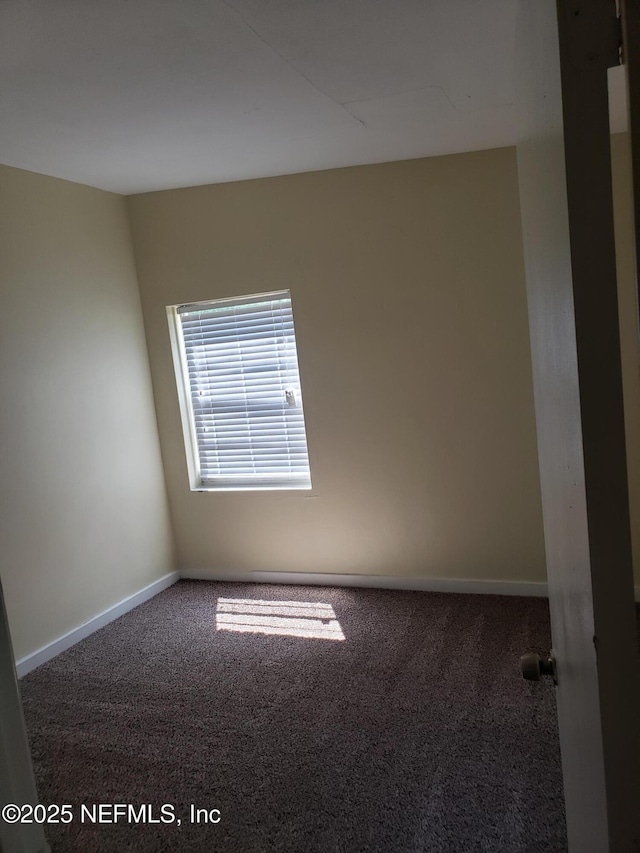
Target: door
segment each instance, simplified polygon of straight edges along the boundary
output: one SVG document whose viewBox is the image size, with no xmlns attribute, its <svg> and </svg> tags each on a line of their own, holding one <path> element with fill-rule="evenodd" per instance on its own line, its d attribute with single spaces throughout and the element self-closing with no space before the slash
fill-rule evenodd
<svg viewBox="0 0 640 853">
<path fill-rule="evenodd" d="M 628 127 L 631 138 L 632 170 L 636 259 L 636 271 L 640 269 L 640 3 L 636 0 L 620 0 L 622 31 L 622 57 L 626 74 L 628 106 Z"/>
<path fill-rule="evenodd" d="M 3 814 L 0 818 L 0 850 L 4 853 L 48 853 L 49 849 L 41 824 L 12 822 L 17 814 L 14 807 L 28 804 L 35 806 L 38 802 L 22 708 L 17 681 L 12 647 L 1 584 L 0 585 L 0 803 L 3 807 Z"/>
<path fill-rule="evenodd" d="M 614 0 L 520 0 L 517 44 L 519 128 L 518 161 L 534 388 L 553 645 L 557 671 L 557 701 L 570 853 L 629 853 L 640 850 L 640 677 L 635 622 L 614 241 L 609 132 L 607 69 L 618 62 L 619 30 Z"/>
</svg>

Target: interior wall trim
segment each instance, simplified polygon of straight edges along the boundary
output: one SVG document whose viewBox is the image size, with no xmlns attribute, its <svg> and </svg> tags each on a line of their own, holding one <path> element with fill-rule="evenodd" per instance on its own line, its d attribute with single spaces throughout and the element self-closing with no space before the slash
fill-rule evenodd
<svg viewBox="0 0 640 853">
<path fill-rule="evenodd" d="M 441 592 L 547 597 L 547 582 L 502 581 L 498 580 L 472 580 L 440 578 L 396 577 L 379 575 L 351 574 L 259 571 L 243 572 L 234 571 L 190 570 L 186 569 L 179 572 L 182 579 L 210 580 L 229 582 L 291 584 L 354 587 Z M 640 595 L 640 587 L 635 592 Z"/>
<path fill-rule="evenodd" d="M 183 570 L 169 573 L 136 593 L 126 598 L 69 632 L 38 650 L 16 661 L 17 676 L 21 678 L 35 668 L 47 662 L 93 633 L 161 592 L 181 579 L 202 580 L 245 583 L 261 583 L 372 588 L 470 594 L 483 594 L 546 597 L 548 593 L 546 582 L 540 582 L 393 577 L 380 575 L 258 571 L 248 572 L 228 571 Z M 635 586 L 635 600 L 640 603 L 640 586 Z"/>
<path fill-rule="evenodd" d="M 165 575 L 132 595 L 122 600 L 96 616 L 43 647 L 16 661 L 16 669 L 19 679 L 35 668 L 47 662 L 101 628 L 134 608 L 150 599 L 179 580 L 180 572 L 175 571 Z"/>
</svg>

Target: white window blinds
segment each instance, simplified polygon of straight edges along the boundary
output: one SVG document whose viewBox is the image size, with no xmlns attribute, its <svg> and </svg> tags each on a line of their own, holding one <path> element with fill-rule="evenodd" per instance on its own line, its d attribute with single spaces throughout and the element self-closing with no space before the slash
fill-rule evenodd
<svg viewBox="0 0 640 853">
<path fill-rule="evenodd" d="M 192 486 L 199 488 L 241 489 L 310 488 L 311 484 L 290 292 L 283 292 L 178 306 L 173 308 L 184 379 L 183 400 L 186 406 L 192 447 Z"/>
</svg>

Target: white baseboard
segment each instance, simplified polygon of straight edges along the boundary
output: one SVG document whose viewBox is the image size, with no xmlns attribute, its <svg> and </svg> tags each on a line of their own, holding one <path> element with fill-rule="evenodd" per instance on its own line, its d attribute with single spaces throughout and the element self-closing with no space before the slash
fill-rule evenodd
<svg viewBox="0 0 640 853">
<path fill-rule="evenodd" d="M 181 574 L 176 571 L 166 575 L 134 594 L 124 599 L 61 637 L 38 650 L 16 661 L 16 670 L 19 679 L 32 670 L 50 660 L 117 618 L 153 597 L 179 580 Z"/>
<path fill-rule="evenodd" d="M 19 678 L 48 661 L 127 612 L 150 599 L 182 578 L 225 582 L 291 584 L 323 586 L 358 587 L 471 594 L 482 594 L 547 597 L 547 583 L 541 582 L 422 578 L 403 578 L 379 575 L 258 571 L 250 572 L 224 572 L 189 570 L 170 573 L 116 604 L 44 647 L 16 661 L 16 670 Z M 634 588 L 636 601 L 640 603 L 640 585 Z"/>
<path fill-rule="evenodd" d="M 182 570 L 179 575 L 184 579 L 210 580 L 224 582 L 291 584 L 326 586 L 358 587 L 455 593 L 468 593 L 547 597 L 547 583 L 541 582 L 421 578 L 405 578 L 377 575 L 320 573 L 280 572 L 257 571 L 251 572 L 225 572 L 190 570 Z"/>
</svg>

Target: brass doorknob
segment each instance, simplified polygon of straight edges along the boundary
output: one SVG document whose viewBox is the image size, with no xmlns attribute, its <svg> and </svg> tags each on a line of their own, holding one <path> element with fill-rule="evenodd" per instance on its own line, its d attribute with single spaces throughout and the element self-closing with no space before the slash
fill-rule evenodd
<svg viewBox="0 0 640 853">
<path fill-rule="evenodd" d="M 555 684 L 557 684 L 556 671 L 556 663 L 555 658 L 551 655 L 543 657 L 536 653 L 531 652 L 526 654 L 521 657 L 521 668 L 523 677 L 527 680 L 535 681 L 539 681 L 544 674 L 553 678 Z"/>
</svg>

